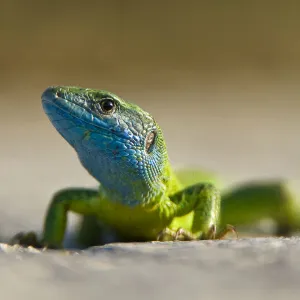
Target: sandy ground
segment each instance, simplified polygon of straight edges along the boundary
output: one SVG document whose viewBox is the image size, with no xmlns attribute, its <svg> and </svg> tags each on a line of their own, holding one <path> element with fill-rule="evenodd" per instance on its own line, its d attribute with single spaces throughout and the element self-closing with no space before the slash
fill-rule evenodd
<svg viewBox="0 0 300 300">
<path fill-rule="evenodd" d="M 84 253 L 71 255 L 48 252 L 42 254 L 20 249 L 11 249 L 0 243 L 1 283 L 1 293 L 7 299 L 92 299 L 225 299 L 299 299 L 299 278 L 300 266 L 299 261 L 300 239 L 270 239 L 254 239 L 218 241 L 164 243 L 127 245 L 118 244 L 92 248 Z"/>
</svg>

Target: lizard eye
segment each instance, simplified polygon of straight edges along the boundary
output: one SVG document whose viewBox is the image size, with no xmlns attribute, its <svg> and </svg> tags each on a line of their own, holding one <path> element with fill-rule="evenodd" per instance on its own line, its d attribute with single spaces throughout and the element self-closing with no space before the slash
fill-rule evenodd
<svg viewBox="0 0 300 300">
<path fill-rule="evenodd" d="M 110 114 L 114 112 L 115 108 L 115 103 L 112 99 L 106 98 L 108 99 L 102 99 L 99 104 L 100 104 L 101 112 L 105 114 Z"/>
<path fill-rule="evenodd" d="M 64 98 L 64 96 L 62 92 L 61 91 L 57 91 L 55 95 L 56 98 Z"/>
</svg>

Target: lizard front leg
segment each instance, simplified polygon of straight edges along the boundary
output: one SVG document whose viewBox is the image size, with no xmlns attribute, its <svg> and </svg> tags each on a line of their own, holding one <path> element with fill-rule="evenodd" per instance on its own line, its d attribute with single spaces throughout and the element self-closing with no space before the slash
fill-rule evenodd
<svg viewBox="0 0 300 300">
<path fill-rule="evenodd" d="M 203 184 L 197 184 L 189 187 L 171 196 L 170 200 L 177 205 L 176 213 L 176 217 L 169 227 L 162 231 L 158 238 L 159 240 L 172 237 L 170 238 L 174 240 L 180 239 L 183 240 L 206 239 L 216 239 L 224 237 L 229 231 L 235 231 L 234 226 L 228 225 L 222 231 L 217 231 L 217 226 L 219 222 L 221 200 L 219 191 L 211 184 L 207 183 Z M 183 216 L 190 216 L 184 220 Z"/>
<path fill-rule="evenodd" d="M 24 245 L 29 245 L 41 247 L 58 248 L 62 248 L 67 222 L 67 216 L 68 212 L 74 212 L 83 215 L 93 215 L 95 212 L 95 206 L 99 201 L 99 192 L 95 190 L 83 188 L 72 188 L 66 189 L 60 191 L 55 194 L 48 208 L 45 219 L 42 239 L 39 243 L 34 233 L 30 232 L 26 234 L 19 233 L 12 239 L 13 243 L 18 243 Z"/>
</svg>

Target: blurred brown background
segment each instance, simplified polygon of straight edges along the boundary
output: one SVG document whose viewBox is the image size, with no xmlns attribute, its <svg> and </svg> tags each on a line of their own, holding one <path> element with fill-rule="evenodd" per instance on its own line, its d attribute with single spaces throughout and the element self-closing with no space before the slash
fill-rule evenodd
<svg viewBox="0 0 300 300">
<path fill-rule="evenodd" d="M 97 184 L 81 167 L 73 151 L 54 130 L 41 109 L 40 95 L 48 85 L 77 85 L 109 90 L 143 107 L 154 115 L 164 130 L 172 161 L 176 166 L 191 165 L 212 169 L 226 178 L 229 182 L 260 177 L 300 178 L 299 140 L 300 88 L 298 83 L 300 75 L 300 2 L 294 1 L 150 1 L 36 1 L 1 1 L 0 16 L 0 133 L 1 137 L 0 158 L 0 183 L 0 234 L 7 236 L 19 230 L 39 229 L 51 194 L 60 187 Z"/>
</svg>

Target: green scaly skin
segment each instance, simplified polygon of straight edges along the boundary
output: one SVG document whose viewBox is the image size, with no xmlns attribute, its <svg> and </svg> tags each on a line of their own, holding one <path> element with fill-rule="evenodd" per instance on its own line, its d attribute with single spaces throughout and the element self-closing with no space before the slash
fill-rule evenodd
<svg viewBox="0 0 300 300">
<path fill-rule="evenodd" d="M 254 180 L 238 184 L 227 186 L 223 184 L 221 179 L 211 172 L 206 172 L 198 170 L 189 169 L 185 169 L 177 172 L 178 179 L 186 185 L 191 185 L 200 180 L 212 183 L 221 191 L 220 227 L 225 226 L 227 224 L 231 224 L 237 228 L 241 234 L 243 230 L 247 235 L 251 231 L 257 232 L 253 226 L 262 220 L 269 219 L 273 221 L 275 226 L 275 231 L 267 231 L 269 234 L 277 236 L 290 236 L 300 231 L 300 209 L 299 186 L 299 181 L 288 181 L 281 179 L 266 179 Z"/>
<path fill-rule="evenodd" d="M 109 92 L 75 87 L 50 87 L 42 95 L 43 108 L 55 128 L 74 149 L 84 167 L 100 183 L 99 190 L 75 188 L 60 191 L 54 195 L 47 212 L 44 225 L 42 240 L 39 243 L 33 233 L 17 236 L 22 244 L 40 244 L 47 247 L 56 248 L 63 247 L 68 212 L 73 212 L 84 216 L 78 240 L 85 246 L 115 241 L 137 241 L 211 239 L 223 237 L 232 227 L 228 226 L 217 231 L 220 211 L 220 193 L 211 183 L 198 183 L 187 187 L 182 185 L 171 168 L 162 131 L 152 116 L 136 105 L 132 104 Z"/>
</svg>

